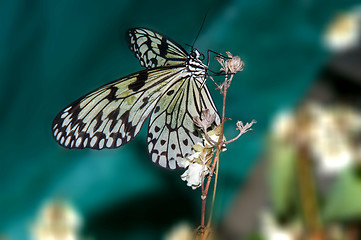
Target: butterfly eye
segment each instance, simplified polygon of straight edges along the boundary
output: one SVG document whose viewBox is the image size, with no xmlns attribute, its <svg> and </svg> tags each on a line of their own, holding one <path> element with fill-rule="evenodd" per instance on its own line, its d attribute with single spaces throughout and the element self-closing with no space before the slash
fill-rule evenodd
<svg viewBox="0 0 361 240">
<path fill-rule="evenodd" d="M 196 53 L 193 51 L 191 51 L 190 55 L 192 56 L 190 57 L 196 58 Z"/>
</svg>

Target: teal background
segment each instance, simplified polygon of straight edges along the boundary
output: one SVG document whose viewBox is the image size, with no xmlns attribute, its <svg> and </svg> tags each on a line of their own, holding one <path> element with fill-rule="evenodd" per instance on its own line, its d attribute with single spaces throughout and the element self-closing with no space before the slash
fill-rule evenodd
<svg viewBox="0 0 361 240">
<path fill-rule="evenodd" d="M 61 109 L 84 94 L 119 77 L 141 70 L 139 63 L 128 49 L 124 36 L 127 28 L 141 26 L 154 29 L 176 40 L 187 49 L 186 44 L 192 44 L 208 9 L 207 19 L 194 47 L 205 53 L 208 48 L 224 54 L 226 50 L 240 56 L 245 63 L 245 70 L 236 75 L 228 94 L 226 115 L 235 121 L 227 123 L 225 132 L 227 139 L 236 135 L 235 124 L 236 120 L 248 121 L 257 120 L 254 130 L 228 146 L 228 151 L 222 154 L 221 159 L 217 201 L 215 214 L 217 221 L 222 221 L 222 217 L 232 203 L 253 164 L 262 153 L 262 145 L 269 121 L 277 110 L 296 105 L 329 58 L 321 43 L 322 34 L 330 20 L 339 12 L 355 5 L 356 1 L 267 1 L 263 0 L 247 1 L 68 1 L 4 0 L 0 2 L 0 160 L 0 233 L 12 239 L 28 239 L 30 226 L 44 201 L 55 198 L 63 198 L 70 202 L 80 211 L 86 222 L 84 231 L 86 235 L 99 239 L 160 239 L 169 228 L 182 219 L 187 220 L 197 226 L 200 220 L 200 190 L 193 191 L 179 178 L 183 171 L 167 171 L 152 164 L 146 150 L 146 126 L 134 141 L 118 149 L 97 151 L 93 150 L 70 150 L 60 147 L 53 139 L 51 133 L 52 120 Z M 221 108 L 221 97 L 217 91 L 211 91 L 217 106 Z M 213 90 L 214 84 L 208 80 L 208 87 Z M 218 66 L 213 63 L 212 68 L 217 70 Z"/>
</svg>

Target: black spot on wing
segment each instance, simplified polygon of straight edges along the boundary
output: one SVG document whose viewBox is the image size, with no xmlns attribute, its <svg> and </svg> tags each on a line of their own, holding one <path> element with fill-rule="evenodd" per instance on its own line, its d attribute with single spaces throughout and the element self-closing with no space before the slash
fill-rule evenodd
<svg viewBox="0 0 361 240">
<path fill-rule="evenodd" d="M 130 141 L 131 140 L 135 137 L 135 132 L 136 126 L 133 125 L 131 121 L 129 121 L 129 116 L 130 112 L 129 110 L 125 112 L 124 112 L 122 116 L 120 118 L 122 121 L 124 125 L 124 130 L 125 134 L 122 139 L 124 143 L 123 144 Z M 127 138 L 130 137 L 130 139 Z"/>
<path fill-rule="evenodd" d="M 131 129 L 131 124 L 129 122 L 129 115 L 130 111 L 128 110 L 129 111 L 125 111 L 121 117 L 120 119 L 124 122 L 122 123 L 125 124 L 125 132 L 129 132 Z"/>
<path fill-rule="evenodd" d="M 147 37 L 147 41 L 146 39 L 145 44 L 147 45 L 148 49 L 151 49 L 152 47 L 152 42 L 150 38 L 148 37 L 150 36 L 145 36 Z"/>
<path fill-rule="evenodd" d="M 108 114 L 108 118 L 112 120 L 116 120 L 117 119 L 119 114 L 119 109 L 120 111 L 119 107 L 113 110 L 113 111 Z"/>
<path fill-rule="evenodd" d="M 143 102 L 141 106 L 138 108 L 142 109 L 146 106 L 149 100 L 148 97 L 144 97 L 142 100 Z"/>
<path fill-rule="evenodd" d="M 148 132 L 148 137 L 149 139 L 153 139 L 153 134 L 150 132 Z"/>
<path fill-rule="evenodd" d="M 93 121 L 96 121 L 96 125 L 94 127 L 94 131 L 97 131 L 101 125 L 103 121 L 101 120 L 102 118 L 102 114 L 103 116 L 102 112 L 99 112 Z"/>
<path fill-rule="evenodd" d="M 158 64 L 158 60 L 155 58 L 151 58 L 150 61 L 151 61 L 153 66 L 157 66 Z"/>
<path fill-rule="evenodd" d="M 110 88 L 111 92 L 108 94 L 106 98 L 110 101 L 115 100 L 117 99 L 116 94 L 116 93 L 118 89 L 118 88 L 113 86 L 111 87 Z"/>
<path fill-rule="evenodd" d="M 145 84 L 146 79 L 147 81 L 148 75 L 147 71 L 140 71 L 134 83 L 129 84 L 128 89 L 135 91 L 137 91 L 142 88 Z"/>
<path fill-rule="evenodd" d="M 158 44 L 159 51 L 161 56 L 164 57 L 166 56 L 167 51 L 168 47 L 169 47 L 167 42 L 164 36 L 161 41 L 161 44 Z"/>
<path fill-rule="evenodd" d="M 119 113 L 119 108 L 117 108 L 115 109 L 111 112 L 110 112 L 107 117 L 110 121 L 111 119 L 111 123 L 109 127 L 109 131 L 112 131 L 117 123 L 118 119 L 117 121 Z"/>
<path fill-rule="evenodd" d="M 154 113 L 157 113 L 160 109 L 159 105 L 158 107 L 157 105 L 155 109 L 154 108 Z"/>
</svg>

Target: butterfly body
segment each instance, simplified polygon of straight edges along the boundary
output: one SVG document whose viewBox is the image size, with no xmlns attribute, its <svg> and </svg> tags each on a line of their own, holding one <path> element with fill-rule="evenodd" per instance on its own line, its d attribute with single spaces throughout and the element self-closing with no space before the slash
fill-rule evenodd
<svg viewBox="0 0 361 240">
<path fill-rule="evenodd" d="M 203 109 L 210 109 L 211 113 L 217 114 L 216 125 L 220 122 L 217 110 L 213 102 L 207 87 L 203 84 L 207 75 L 208 66 L 201 62 L 201 53 L 196 49 L 192 49 L 190 55 L 176 42 L 155 31 L 143 28 L 133 28 L 128 31 L 128 39 L 130 48 L 143 66 L 147 69 L 129 75 L 104 85 L 80 98 L 61 111 L 54 120 L 52 127 L 54 138 L 59 144 L 67 148 L 89 148 L 98 149 L 119 147 L 131 141 L 140 131 L 145 121 L 149 117 L 147 140 L 149 154 L 153 162 L 165 168 L 174 169 L 179 168 L 177 161 L 193 153 L 191 146 L 201 140 L 197 130 L 193 123 L 193 116 L 199 115 Z"/>
</svg>

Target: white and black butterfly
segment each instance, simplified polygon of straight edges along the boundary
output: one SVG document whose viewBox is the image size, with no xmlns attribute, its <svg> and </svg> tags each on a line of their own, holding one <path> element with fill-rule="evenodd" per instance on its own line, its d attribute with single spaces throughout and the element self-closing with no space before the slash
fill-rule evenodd
<svg viewBox="0 0 361 240">
<path fill-rule="evenodd" d="M 192 120 L 194 116 L 200 116 L 202 110 L 209 109 L 211 114 L 216 114 L 215 124 L 219 125 L 220 121 L 218 113 L 207 87 L 204 83 L 207 76 L 208 66 L 202 63 L 201 58 L 202 54 L 193 47 L 189 55 L 185 49 L 176 42 L 158 32 L 144 28 L 133 28 L 128 30 L 127 37 L 130 47 L 142 65 L 146 69 L 129 75 L 102 86 L 80 98 L 64 109 L 57 115 L 52 125 L 53 136 L 60 145 L 67 148 L 89 148 L 98 149 L 119 147 L 131 141 L 139 132 L 150 114 L 147 138 L 148 152 L 153 162 L 165 168 L 174 169 L 179 168 L 177 161 L 192 154 L 192 145 L 201 141 L 201 137 Z"/>
</svg>

